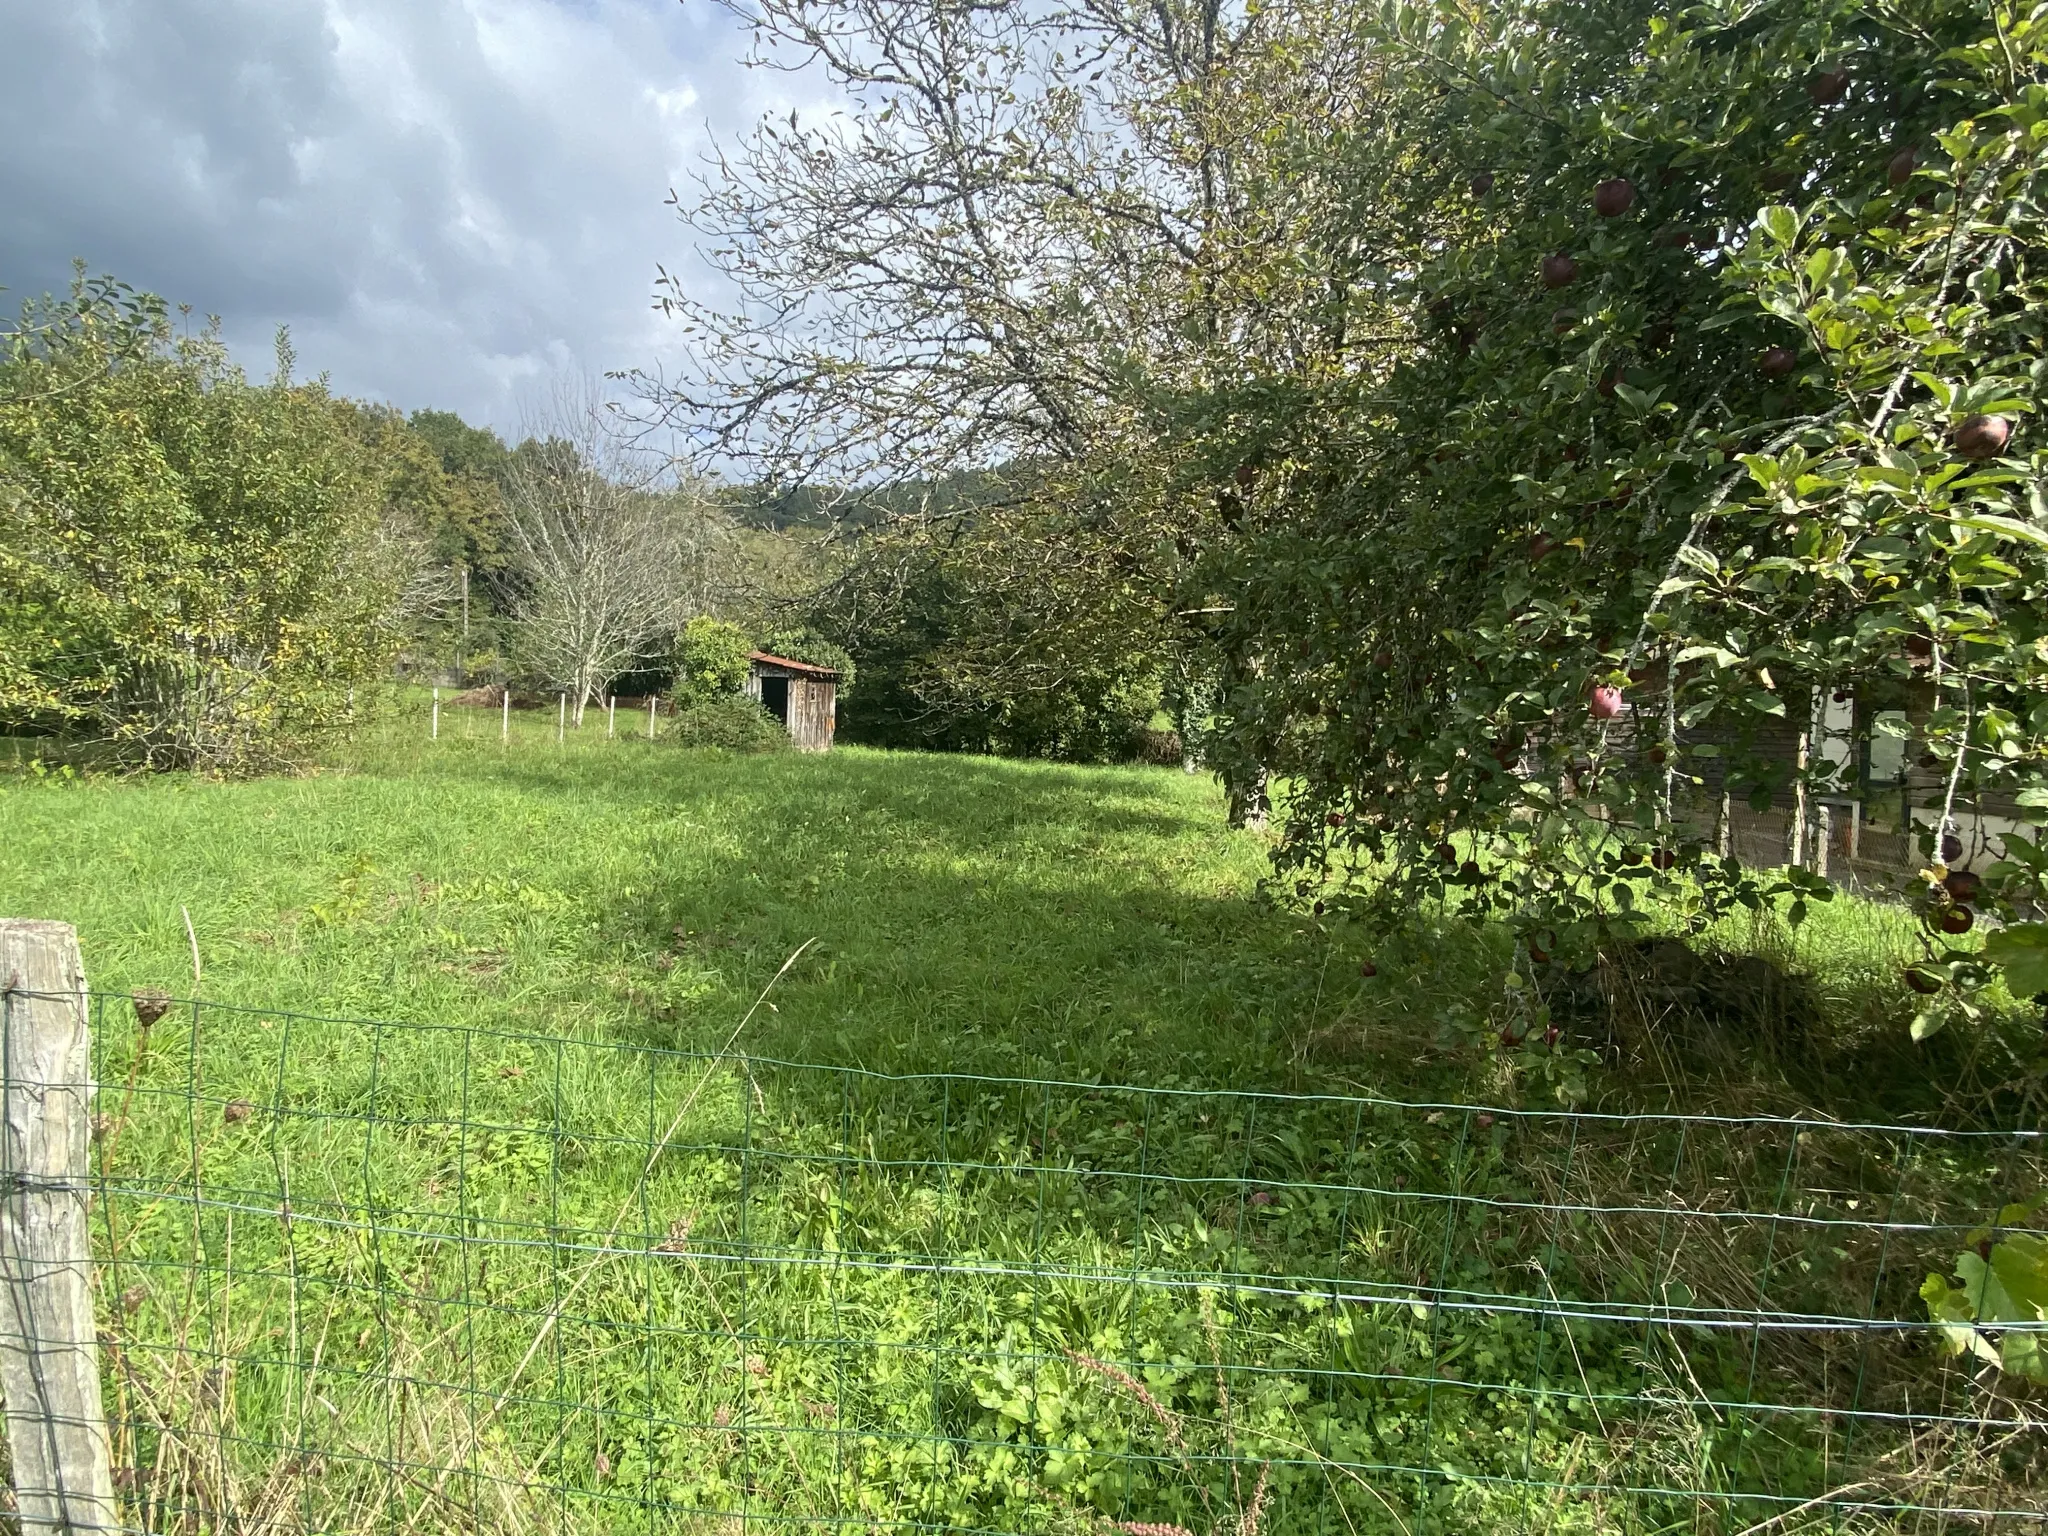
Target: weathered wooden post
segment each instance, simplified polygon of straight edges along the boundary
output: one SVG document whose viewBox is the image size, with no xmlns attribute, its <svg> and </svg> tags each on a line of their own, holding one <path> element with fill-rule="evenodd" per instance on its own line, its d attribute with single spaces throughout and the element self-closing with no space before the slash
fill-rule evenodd
<svg viewBox="0 0 2048 1536">
<path fill-rule="evenodd" d="M 510 686 L 508 682 L 504 687 L 501 697 L 501 744 L 509 742 Z"/>
<path fill-rule="evenodd" d="M 24 1532 L 110 1531 L 117 1528 L 108 1433 L 103 1417 L 94 1315 L 88 1213 L 92 1074 L 85 980 L 75 931 L 68 923 L 0 918 L 0 1008 L 4 1008 L 4 1033 L 0 1033 L 0 1392 L 4 1398 L 20 1526 Z"/>
<path fill-rule="evenodd" d="M 435 687 L 432 691 L 432 705 L 430 735 L 430 740 L 438 740 L 438 732 L 440 713 L 439 688 Z"/>
</svg>

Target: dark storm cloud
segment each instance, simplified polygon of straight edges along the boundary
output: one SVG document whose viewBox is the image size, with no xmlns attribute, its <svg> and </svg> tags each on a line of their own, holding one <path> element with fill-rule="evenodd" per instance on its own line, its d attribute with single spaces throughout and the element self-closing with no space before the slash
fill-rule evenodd
<svg viewBox="0 0 2048 1536">
<path fill-rule="evenodd" d="M 519 397 L 550 373 L 648 364 L 679 345 L 674 331 L 649 312 L 655 262 L 688 263 L 688 242 L 663 199 L 698 160 L 707 119 L 735 122 L 754 113 L 736 59 L 742 41 L 706 7 L 690 13 L 662 0 L 0 0 L 0 281 L 14 297 L 65 285 L 71 258 L 219 316 L 245 364 L 267 369 L 271 330 L 289 323 L 304 371 L 328 371 L 337 390 L 413 407 L 440 405 L 512 430 Z"/>
</svg>

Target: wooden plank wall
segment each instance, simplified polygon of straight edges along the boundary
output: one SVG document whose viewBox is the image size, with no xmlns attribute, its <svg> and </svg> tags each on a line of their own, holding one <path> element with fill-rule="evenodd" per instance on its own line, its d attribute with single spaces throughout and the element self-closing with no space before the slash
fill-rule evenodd
<svg viewBox="0 0 2048 1536">
<path fill-rule="evenodd" d="M 825 751 L 831 748 L 836 721 L 836 683 L 826 680 L 797 675 L 789 679 L 789 706 L 787 726 L 793 744 L 801 750 Z"/>
</svg>

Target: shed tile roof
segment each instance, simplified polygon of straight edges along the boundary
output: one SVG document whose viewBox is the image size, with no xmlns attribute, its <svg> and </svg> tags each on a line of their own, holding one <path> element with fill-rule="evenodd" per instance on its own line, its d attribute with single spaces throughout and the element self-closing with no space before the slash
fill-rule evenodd
<svg viewBox="0 0 2048 1536">
<path fill-rule="evenodd" d="M 760 651 L 752 651 L 749 656 L 750 661 L 788 669 L 803 674 L 822 678 L 837 679 L 841 674 L 836 670 L 774 655 Z"/>
</svg>

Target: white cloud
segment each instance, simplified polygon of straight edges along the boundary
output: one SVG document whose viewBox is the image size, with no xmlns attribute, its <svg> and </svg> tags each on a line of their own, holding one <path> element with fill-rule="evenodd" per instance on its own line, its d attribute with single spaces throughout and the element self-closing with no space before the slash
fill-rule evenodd
<svg viewBox="0 0 2048 1536">
<path fill-rule="evenodd" d="M 740 69 L 744 37 L 708 5 L 687 11 L 667 0 L 125 0 L 0 0 L 0 279 L 16 296 L 65 284 L 72 257 L 224 319 L 228 335 L 252 369 L 266 368 L 274 326 L 291 325 L 302 368 L 328 372 L 338 390 L 516 428 L 521 388 L 561 367 L 589 371 L 657 363 L 683 339 L 649 310 L 656 262 L 689 267 L 689 239 L 664 200 L 706 147 L 704 118 L 729 131 L 771 106 L 753 88 L 791 84 Z"/>
</svg>

